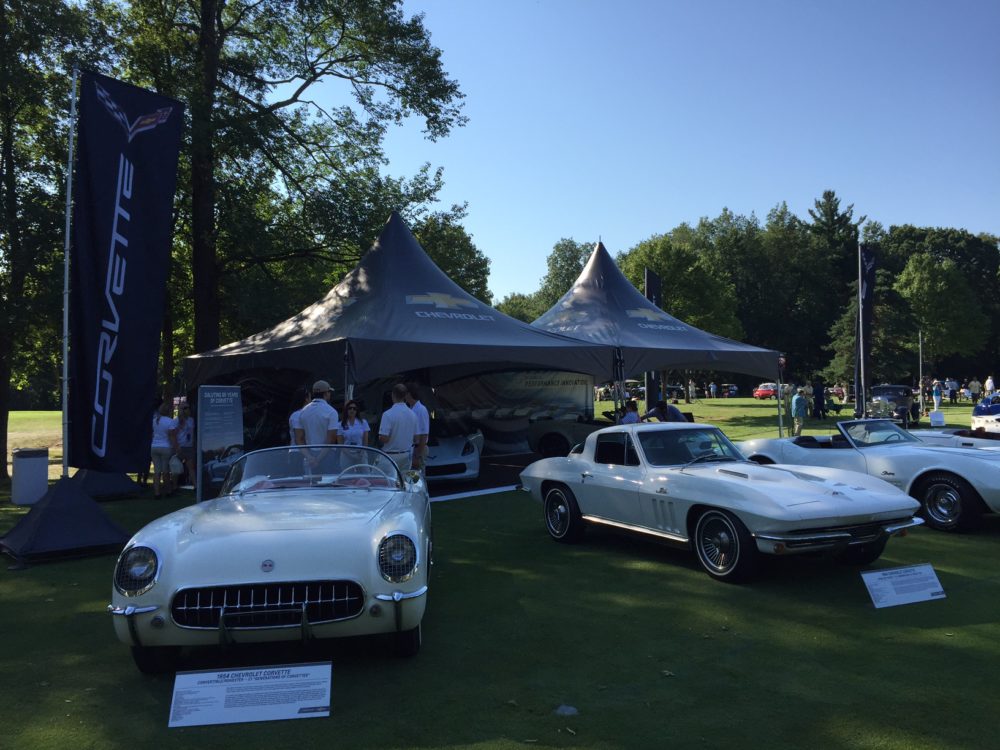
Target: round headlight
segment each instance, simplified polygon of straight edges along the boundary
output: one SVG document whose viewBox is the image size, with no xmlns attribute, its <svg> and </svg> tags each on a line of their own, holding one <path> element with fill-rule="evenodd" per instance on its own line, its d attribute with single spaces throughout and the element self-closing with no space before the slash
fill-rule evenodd
<svg viewBox="0 0 1000 750">
<path fill-rule="evenodd" d="M 413 575 L 416 565 L 416 547 L 410 538 L 401 534 L 396 534 L 385 538 L 380 544 L 378 556 L 379 569 L 383 577 L 388 581 L 395 583 L 406 581 Z"/>
<path fill-rule="evenodd" d="M 115 573 L 115 587 L 118 592 L 126 596 L 138 596 L 149 590 L 155 582 L 158 566 L 158 560 L 155 551 L 149 547 L 135 546 L 123 552 L 118 561 Z"/>
</svg>

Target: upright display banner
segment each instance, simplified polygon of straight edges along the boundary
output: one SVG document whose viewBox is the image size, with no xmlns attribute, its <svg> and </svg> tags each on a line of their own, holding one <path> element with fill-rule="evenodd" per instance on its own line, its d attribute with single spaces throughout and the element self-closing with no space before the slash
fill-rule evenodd
<svg viewBox="0 0 1000 750">
<path fill-rule="evenodd" d="M 208 386 L 199 386 L 196 430 L 197 438 L 196 460 L 198 465 L 196 495 L 198 501 L 216 496 L 230 467 L 243 453 L 244 426 L 240 386 Z"/>
<path fill-rule="evenodd" d="M 647 267 L 644 271 L 644 277 L 645 297 L 654 305 L 660 308 L 662 296 L 661 291 L 662 287 L 661 280 L 658 274 Z M 646 401 L 646 412 L 654 407 L 660 398 L 661 385 L 658 373 L 654 371 L 647 371 L 645 375 Z"/>
<path fill-rule="evenodd" d="M 78 125 L 79 154 L 75 180 L 71 258 L 69 389 L 69 465 L 108 472 L 140 471 L 148 468 L 153 400 L 157 394 L 156 372 L 165 298 L 172 225 L 172 211 L 184 106 L 179 102 L 95 73 L 82 73 Z"/>
<path fill-rule="evenodd" d="M 863 243 L 859 247 L 859 272 L 858 315 L 856 335 L 855 386 L 856 399 L 855 416 L 864 416 L 867 394 L 867 385 L 870 380 L 869 363 L 869 353 L 871 349 L 872 321 L 874 313 L 874 302 L 876 259 L 874 249 Z"/>
</svg>

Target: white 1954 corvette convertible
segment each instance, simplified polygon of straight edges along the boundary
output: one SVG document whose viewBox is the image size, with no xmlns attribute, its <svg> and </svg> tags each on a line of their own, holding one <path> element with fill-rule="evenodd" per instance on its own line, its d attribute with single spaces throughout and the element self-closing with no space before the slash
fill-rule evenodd
<svg viewBox="0 0 1000 750">
<path fill-rule="evenodd" d="M 931 528 L 948 531 L 971 530 L 979 524 L 984 513 L 1000 511 L 1000 452 L 986 448 L 990 441 L 938 431 L 908 432 L 889 420 L 851 420 L 838 423 L 838 432 L 831 436 L 804 436 L 789 438 L 748 440 L 737 444 L 742 453 L 752 460 L 763 463 L 778 463 L 852 470 L 883 479 L 908 493 L 921 502 L 923 514 Z"/>
<path fill-rule="evenodd" d="M 576 542 L 590 523 L 636 532 L 692 547 L 702 568 L 714 579 L 737 582 L 752 579 L 761 553 L 781 555 L 820 551 L 832 553 L 849 562 L 868 565 L 882 554 L 888 538 L 921 523 L 914 515 L 919 506 L 913 499 L 885 482 L 857 472 L 782 466 L 761 466 L 747 461 L 718 428 L 701 424 L 664 423 L 621 425 L 597 431 L 567 457 L 546 458 L 529 465 L 521 475 L 522 486 L 542 503 L 546 530 L 555 541 Z"/>
<path fill-rule="evenodd" d="M 415 472 L 403 476 L 388 455 L 373 449 L 342 446 L 309 446 L 256 451 L 242 456 L 231 469 L 218 498 L 176 511 L 147 525 L 130 540 L 117 560 L 110 609 L 118 638 L 130 646 L 138 669 L 150 673 L 172 670 L 179 647 L 392 633 L 397 653 L 410 656 L 419 650 L 431 555 L 431 513 L 426 487 Z"/>
</svg>

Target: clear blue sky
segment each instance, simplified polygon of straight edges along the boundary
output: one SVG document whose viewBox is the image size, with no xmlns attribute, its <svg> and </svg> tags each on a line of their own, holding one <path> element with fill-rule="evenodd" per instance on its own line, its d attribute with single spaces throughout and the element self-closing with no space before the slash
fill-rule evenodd
<svg viewBox="0 0 1000 750">
<path fill-rule="evenodd" d="M 590 243 L 600 236 L 612 255 L 682 223 L 718 215 L 723 208 L 762 219 L 782 200 L 802 219 L 824 189 L 835 189 L 843 205 L 882 223 L 956 227 L 1000 235 L 1000 4 L 997 0 L 840 0 L 736 0 L 611 2 L 596 0 L 405 0 L 406 15 L 422 12 L 447 71 L 462 87 L 469 124 L 436 143 L 421 139 L 419 121 L 392 132 L 386 143 L 390 174 L 411 175 L 424 161 L 444 168 L 442 203 L 468 202 L 467 230 L 491 262 L 490 287 L 497 300 L 511 292 L 534 292 L 545 272 L 547 256 L 560 237 Z"/>
</svg>

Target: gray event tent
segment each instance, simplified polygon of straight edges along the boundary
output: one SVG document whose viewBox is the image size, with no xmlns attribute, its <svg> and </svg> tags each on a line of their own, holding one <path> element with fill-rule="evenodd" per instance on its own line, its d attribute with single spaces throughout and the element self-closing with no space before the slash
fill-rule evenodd
<svg viewBox="0 0 1000 750">
<path fill-rule="evenodd" d="M 621 272 L 602 243 L 598 243 L 574 285 L 554 306 L 531 324 L 536 328 L 618 348 L 623 361 L 623 375 L 671 369 L 696 369 L 748 374 L 769 378 L 777 377 L 777 352 L 745 344 L 695 328 L 665 313 L 644 297 Z"/>
<path fill-rule="evenodd" d="M 357 383 L 408 371 L 425 370 L 432 382 L 442 382 L 478 369 L 554 369 L 610 377 L 613 357 L 610 347 L 544 331 L 503 315 L 461 289 L 431 261 L 397 213 L 393 212 L 372 248 L 352 271 L 320 301 L 267 331 L 185 359 L 185 376 L 191 388 L 242 372 L 270 368 L 301 370 L 339 382 Z"/>
</svg>

